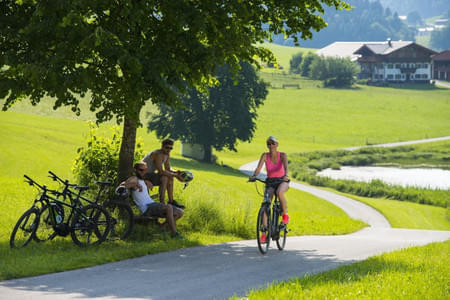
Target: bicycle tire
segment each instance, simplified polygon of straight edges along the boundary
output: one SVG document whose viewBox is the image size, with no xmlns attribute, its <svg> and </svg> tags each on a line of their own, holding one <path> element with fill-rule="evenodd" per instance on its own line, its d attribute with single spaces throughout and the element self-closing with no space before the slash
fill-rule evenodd
<svg viewBox="0 0 450 300">
<path fill-rule="evenodd" d="M 91 204 L 82 208 L 76 212 L 71 224 L 71 237 L 75 244 L 81 246 L 96 245 L 105 241 L 109 234 L 111 223 L 109 214 L 106 209 L 101 206 L 93 204 Z"/>
<path fill-rule="evenodd" d="M 276 221 L 277 226 L 278 236 L 276 240 L 277 247 L 280 251 L 283 250 L 286 244 L 287 230 L 287 225 L 283 224 L 281 220 L 281 216 L 278 216 L 277 220 Z"/>
<path fill-rule="evenodd" d="M 45 205 L 41 208 L 40 213 L 39 222 L 34 235 L 34 240 L 37 242 L 44 242 L 48 240 L 52 239 L 57 235 L 56 233 L 53 225 L 51 219 L 50 211 L 48 205 Z M 62 220 L 64 217 L 64 210 L 60 205 L 58 208 L 58 212 L 62 215 Z"/>
<path fill-rule="evenodd" d="M 113 240 L 119 239 L 124 240 L 130 235 L 134 226 L 134 215 L 132 209 L 129 204 L 123 201 L 113 200 L 108 202 L 103 205 L 110 215 L 111 219 L 111 229 L 109 234 L 108 239 Z"/>
<path fill-rule="evenodd" d="M 266 205 L 262 205 L 258 213 L 257 222 L 256 235 L 258 247 L 261 254 L 266 254 L 268 251 L 270 243 L 271 236 L 270 223 L 270 211 L 268 210 Z M 265 243 L 261 243 L 261 236 L 264 232 L 266 235 L 266 239 Z M 268 225 L 264 226 L 264 215 L 265 211 L 267 214 L 267 224 Z"/>
<path fill-rule="evenodd" d="M 39 210 L 33 207 L 26 211 L 19 219 L 13 229 L 10 239 L 10 248 L 21 248 L 26 246 L 33 238 L 35 232 L 38 225 L 39 217 Z M 19 235 L 23 234 L 23 236 Z"/>
</svg>

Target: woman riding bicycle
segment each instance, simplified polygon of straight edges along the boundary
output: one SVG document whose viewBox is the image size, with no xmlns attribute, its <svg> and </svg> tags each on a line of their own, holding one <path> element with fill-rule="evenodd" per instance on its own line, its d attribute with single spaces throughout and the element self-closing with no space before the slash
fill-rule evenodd
<svg viewBox="0 0 450 300">
<path fill-rule="evenodd" d="M 271 200 L 275 191 L 280 200 L 283 214 L 282 215 L 282 221 L 285 225 L 289 223 L 289 217 L 287 213 L 287 203 L 285 193 L 289 188 L 288 165 L 288 161 L 287 154 L 282 152 L 277 151 L 278 146 L 278 142 L 276 138 L 271 135 L 266 141 L 269 152 L 262 154 L 257 167 L 250 179 L 252 182 L 260 172 L 265 162 L 266 172 L 267 170 L 267 183 L 266 187 L 269 191 Z"/>
</svg>

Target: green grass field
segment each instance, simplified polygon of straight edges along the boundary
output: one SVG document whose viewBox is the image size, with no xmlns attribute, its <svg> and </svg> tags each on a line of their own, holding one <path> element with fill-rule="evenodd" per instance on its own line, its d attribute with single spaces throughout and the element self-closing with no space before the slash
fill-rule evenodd
<svg viewBox="0 0 450 300">
<path fill-rule="evenodd" d="M 216 153 L 220 161 L 235 167 L 239 166 L 249 161 L 257 160 L 262 152 L 266 151 L 265 140 L 268 136 L 273 135 L 279 139 L 279 150 L 289 153 L 333 149 L 361 145 L 403 141 L 450 135 L 450 90 L 441 88 L 418 90 L 358 86 L 354 89 L 340 89 L 306 88 L 298 90 L 294 89 L 270 89 L 268 97 L 264 105 L 258 111 L 257 129 L 251 143 L 240 143 L 237 148 L 238 153 L 230 152 Z"/>
<path fill-rule="evenodd" d="M 172 164 L 175 168 L 191 170 L 195 175 L 195 179 L 186 190 L 181 190 L 181 185 L 177 185 L 176 198 L 187 205 L 186 215 L 179 221 L 179 229 L 189 240 L 183 241 L 165 240 L 158 229 L 137 226 L 130 241 L 104 244 L 84 250 L 73 244 L 69 237 L 64 238 L 58 237 L 53 242 L 42 244 L 32 243 L 23 250 L 9 249 L 9 237 L 13 227 L 20 215 L 30 206 L 37 191 L 23 182 L 23 173 L 42 183 L 55 188 L 46 171 L 51 170 L 63 177 L 73 179 L 71 168 L 78 147 L 84 145 L 84 136 L 89 132 L 86 122 L 2 111 L 0 119 L 0 136 L 5 147 L 0 148 L 0 171 L 0 200 L 2 225 L 0 229 L 0 280 L 60 271 L 94 265 L 184 247 L 243 239 L 252 239 L 256 215 L 262 197 L 256 193 L 254 184 L 245 183 L 248 179 L 236 170 L 216 165 L 211 165 L 180 157 L 179 153 L 179 144 L 176 145 Z M 310 234 L 341 234 L 355 231 L 365 226 L 362 222 L 352 220 L 341 210 L 325 201 L 299 191 L 291 190 L 289 194 L 289 207 L 292 221 L 290 226 L 293 235 Z M 158 147 L 159 143 L 153 134 L 149 134 L 144 130 L 140 130 L 138 135 L 143 136 L 145 148 L 151 150 Z M 110 134 L 109 125 L 100 127 L 100 132 L 106 135 Z"/>
<path fill-rule="evenodd" d="M 442 299 L 448 299 L 449 294 L 450 268 L 450 260 L 448 254 L 450 250 L 450 240 L 442 243 L 435 243 L 425 246 L 405 249 L 373 257 L 361 262 L 345 266 L 323 273 L 297 278 L 281 283 L 275 283 L 267 288 L 257 291 L 251 291 L 246 299 L 256 300 L 261 299 L 431 299 L 435 300 Z"/>
<path fill-rule="evenodd" d="M 48 244 L 32 244 L 21 250 L 9 250 L 9 235 L 20 214 L 31 205 L 35 191 L 23 182 L 22 175 L 26 173 L 39 182 L 50 183 L 50 179 L 46 177 L 48 169 L 72 180 L 71 167 L 78 147 L 84 146 L 84 137 L 88 132 L 88 125 L 83 121 L 93 118 L 85 103 L 81 118 L 76 117 L 68 110 L 51 112 L 52 100 L 32 108 L 25 101 L 14 107 L 15 112 L 0 112 L 0 136 L 2 143 L 0 150 L 0 200 L 2 225 L 0 229 L 0 280 L 54 272 L 94 265 L 184 247 L 252 238 L 256 212 L 260 202 L 253 185 L 246 183 L 246 178 L 233 168 L 210 165 L 180 157 L 178 142 L 174 150 L 173 167 L 193 170 L 196 180 L 184 191 L 177 185 L 176 197 L 187 205 L 186 215 L 179 223 L 180 231 L 189 239 L 185 241 L 166 240 L 158 230 L 137 226 L 130 241 L 105 244 L 87 249 L 80 249 L 68 238 L 59 238 Z M 317 88 L 316 83 L 301 85 L 300 89 L 271 89 L 265 104 L 260 110 L 254 140 L 250 143 L 239 143 L 238 153 L 228 151 L 216 153 L 219 162 L 235 168 L 250 161 L 258 159 L 261 153 L 266 151 L 265 140 L 268 135 L 276 135 L 280 141 L 280 150 L 291 153 L 315 150 L 333 149 L 370 143 L 380 143 L 447 135 L 450 133 L 450 93 L 446 89 L 420 87 L 415 89 L 381 88 L 362 86 L 341 90 Z M 355 231 L 366 225 L 350 219 L 339 209 L 325 201 L 291 189 L 288 194 L 292 234 L 341 234 Z M 149 151 L 158 147 L 159 143 L 154 134 L 140 128 L 138 135 L 143 137 L 145 149 Z M 280 63 L 289 65 L 289 54 L 283 54 Z M 110 123 L 102 126 L 100 132 L 108 135 Z M 289 49 L 279 48 L 287 53 L 296 53 L 297 48 Z M 422 224 L 428 223 L 425 216 L 425 221 L 410 226 L 438 226 Z M 154 108 L 150 103 L 143 111 L 143 115 Z M 271 78 L 274 82 L 281 80 L 278 75 Z M 400 204 L 396 209 L 403 210 Z"/>
</svg>

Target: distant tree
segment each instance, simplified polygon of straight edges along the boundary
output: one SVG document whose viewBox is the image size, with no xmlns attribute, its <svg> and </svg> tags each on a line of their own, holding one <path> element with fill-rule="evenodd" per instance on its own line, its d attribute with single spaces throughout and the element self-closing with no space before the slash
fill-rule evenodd
<svg viewBox="0 0 450 300">
<path fill-rule="evenodd" d="M 182 109 L 177 109 L 162 103 L 158 104 L 159 112 L 151 116 L 148 126 L 149 130 L 153 130 L 159 138 L 168 137 L 190 143 L 203 145 L 205 162 L 211 162 L 212 148 L 219 150 L 225 148 L 236 151 L 235 147 L 237 140 L 250 141 L 256 128 L 257 108 L 262 105 L 267 93 L 266 85 L 258 77 L 253 67 L 247 63 L 241 63 L 241 69 L 235 77 L 228 66 L 218 68 L 217 75 L 218 85 L 210 88 L 208 95 L 192 88 L 181 99 Z"/>
<path fill-rule="evenodd" d="M 432 48 L 438 50 L 443 50 L 450 49 L 450 20 L 443 29 L 433 31 L 430 38 L 430 43 Z"/>
<path fill-rule="evenodd" d="M 266 39 L 271 40 L 274 34 L 282 34 L 295 40 L 311 38 L 313 30 L 318 31 L 328 25 L 323 19 L 324 5 L 332 6 L 336 9 L 350 8 L 343 0 L 330 0 L 276 1 L 268 0 L 192 1 L 108 0 L 96 1 L 74 0 L 49 1 L 41 0 L 0 0 L 0 99 L 5 99 L 2 110 L 6 110 L 19 100 L 28 99 L 34 106 L 47 96 L 55 98 L 55 109 L 63 105 L 70 106 L 74 112 L 80 113 L 78 96 L 90 95 L 90 110 L 96 111 L 97 121 L 102 122 L 115 118 L 124 124 L 119 159 L 119 170 L 118 179 L 122 180 L 131 174 L 135 149 L 137 127 L 141 126 L 140 111 L 147 101 L 177 106 L 179 95 L 185 93 L 188 86 L 205 90 L 212 83 L 217 65 L 228 64 L 232 70 L 238 71 L 240 59 L 257 65 L 261 62 L 274 62 L 274 55 L 260 44 Z"/>
<path fill-rule="evenodd" d="M 356 76 L 359 70 L 357 65 L 349 60 L 344 58 L 326 57 L 316 57 L 313 61 L 311 65 L 311 69 L 310 73 L 312 78 L 318 80 L 323 80 L 325 86 L 340 87 L 348 87 L 355 83 Z"/>
<path fill-rule="evenodd" d="M 303 76 L 308 76 L 310 72 L 311 64 L 315 57 L 317 57 L 317 55 L 311 52 L 308 52 L 305 56 L 300 67 L 302 77 Z"/>
<path fill-rule="evenodd" d="M 303 54 L 304 53 L 300 52 L 298 53 L 293 55 L 290 61 L 290 68 L 289 72 L 292 73 L 296 74 L 300 74 L 301 72 L 300 66 L 302 62 Z"/>
<path fill-rule="evenodd" d="M 423 22 L 422 18 L 418 12 L 417 11 L 413 11 L 409 13 L 408 12 L 407 18 L 407 22 L 412 25 L 419 25 L 423 24 Z"/>
<path fill-rule="evenodd" d="M 323 57 L 316 56 L 311 63 L 310 68 L 309 77 L 316 80 L 324 80 L 327 78 L 328 74 L 328 61 Z"/>
</svg>

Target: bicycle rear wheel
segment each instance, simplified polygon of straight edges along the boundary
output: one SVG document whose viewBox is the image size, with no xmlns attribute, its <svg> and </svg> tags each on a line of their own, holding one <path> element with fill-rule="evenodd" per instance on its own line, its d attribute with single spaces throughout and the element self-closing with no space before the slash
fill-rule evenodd
<svg viewBox="0 0 450 300">
<path fill-rule="evenodd" d="M 281 220 L 281 217 L 279 217 L 277 221 L 278 231 L 278 236 L 276 240 L 277 247 L 280 251 L 283 250 L 286 244 L 287 230 L 287 225 L 283 224 Z"/>
<path fill-rule="evenodd" d="M 80 246 L 83 246 L 99 244 L 106 240 L 110 230 L 111 223 L 109 214 L 104 207 L 92 204 L 82 208 L 76 212 L 71 225 L 71 236 L 74 243 Z"/>
<path fill-rule="evenodd" d="M 129 204 L 122 201 L 113 200 L 104 204 L 104 208 L 107 210 L 110 215 L 111 219 L 111 228 L 110 233 L 108 238 L 113 240 L 117 239 L 124 240 L 130 235 L 134 225 L 134 215 L 132 210 Z"/>
<path fill-rule="evenodd" d="M 266 205 L 262 205 L 260 209 L 258 214 L 257 221 L 256 236 L 257 234 L 257 242 L 259 250 L 262 254 L 266 254 L 268 250 L 270 243 L 271 232 L 270 231 L 270 215 L 268 207 Z M 264 225 L 264 215 L 267 215 L 267 220 L 266 225 Z M 264 237 L 265 235 L 265 239 L 264 241 Z"/>
<path fill-rule="evenodd" d="M 31 208 L 24 213 L 19 219 L 16 224 L 12 232 L 10 239 L 10 248 L 21 248 L 26 246 L 32 239 L 38 225 L 39 219 L 39 210 L 36 208 Z"/>
<path fill-rule="evenodd" d="M 44 242 L 53 238 L 57 235 L 54 229 L 51 218 L 51 213 L 48 205 L 45 205 L 41 208 L 40 213 L 39 222 L 34 235 L 34 240 L 38 242 Z M 64 210 L 61 205 L 55 206 L 55 213 L 57 213 L 60 219 L 56 220 L 60 223 L 64 220 Z"/>
</svg>

